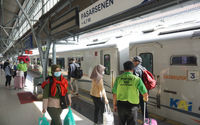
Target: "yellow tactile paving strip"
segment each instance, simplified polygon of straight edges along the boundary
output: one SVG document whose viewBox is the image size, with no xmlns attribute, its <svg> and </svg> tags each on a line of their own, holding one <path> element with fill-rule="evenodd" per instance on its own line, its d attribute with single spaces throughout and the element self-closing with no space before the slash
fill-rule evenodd
<svg viewBox="0 0 200 125">
<path fill-rule="evenodd" d="M 167 119 L 163 117 L 153 114 L 149 114 L 150 116 L 150 117 L 163 122 L 171 125 L 182 125 L 184 124 L 171 120 Z M 93 103 L 92 99 L 83 95 L 79 94 L 79 97 L 83 99 Z M 138 120 L 138 123 L 141 124 L 144 122 L 142 120 Z M 80 90 L 83 91 L 85 90 Z"/>
</svg>

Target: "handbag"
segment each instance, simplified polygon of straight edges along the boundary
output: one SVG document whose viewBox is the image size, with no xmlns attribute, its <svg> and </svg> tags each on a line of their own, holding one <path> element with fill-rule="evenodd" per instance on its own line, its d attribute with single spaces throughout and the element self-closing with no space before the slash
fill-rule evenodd
<svg viewBox="0 0 200 125">
<path fill-rule="evenodd" d="M 114 118 L 113 113 L 110 108 L 109 104 L 105 104 L 105 112 L 103 114 L 103 125 L 114 125 Z"/>
<path fill-rule="evenodd" d="M 67 108 L 66 97 L 67 96 L 60 96 L 60 105 L 62 109 L 63 109 Z"/>
<path fill-rule="evenodd" d="M 39 117 L 38 121 L 38 125 L 50 125 L 46 118 L 44 114 L 43 113 L 43 117 Z"/>
<path fill-rule="evenodd" d="M 64 125 L 76 125 L 72 112 L 71 107 L 69 105 L 69 110 L 64 120 Z"/>
</svg>

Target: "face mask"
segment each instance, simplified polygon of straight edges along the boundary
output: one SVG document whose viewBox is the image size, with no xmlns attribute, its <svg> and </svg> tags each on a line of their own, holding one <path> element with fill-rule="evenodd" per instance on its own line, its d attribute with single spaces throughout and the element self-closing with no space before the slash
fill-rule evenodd
<svg viewBox="0 0 200 125">
<path fill-rule="evenodd" d="M 61 72 L 54 72 L 54 76 L 56 77 L 60 77 L 61 76 Z"/>
</svg>

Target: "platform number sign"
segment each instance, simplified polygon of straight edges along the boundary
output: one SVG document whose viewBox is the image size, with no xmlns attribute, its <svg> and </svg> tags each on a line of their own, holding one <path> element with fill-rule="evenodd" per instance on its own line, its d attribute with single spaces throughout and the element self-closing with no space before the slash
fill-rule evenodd
<svg viewBox="0 0 200 125">
<path fill-rule="evenodd" d="M 199 77 L 199 71 L 195 70 L 191 70 L 193 71 L 188 71 L 188 80 L 197 80 Z"/>
</svg>

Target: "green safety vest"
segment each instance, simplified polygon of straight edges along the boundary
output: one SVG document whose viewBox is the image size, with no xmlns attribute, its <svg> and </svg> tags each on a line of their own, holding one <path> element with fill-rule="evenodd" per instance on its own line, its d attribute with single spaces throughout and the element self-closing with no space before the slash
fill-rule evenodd
<svg viewBox="0 0 200 125">
<path fill-rule="evenodd" d="M 139 104 L 139 91 L 142 95 L 143 94 L 147 93 L 147 90 L 144 84 L 140 78 L 134 75 L 130 72 L 126 72 L 116 78 L 113 89 L 112 90 L 113 93 L 117 95 L 117 101 L 127 101 L 132 104 Z"/>
<path fill-rule="evenodd" d="M 18 64 L 17 67 L 18 70 L 25 72 L 27 71 L 27 64 L 25 63 L 21 64 Z"/>
</svg>

